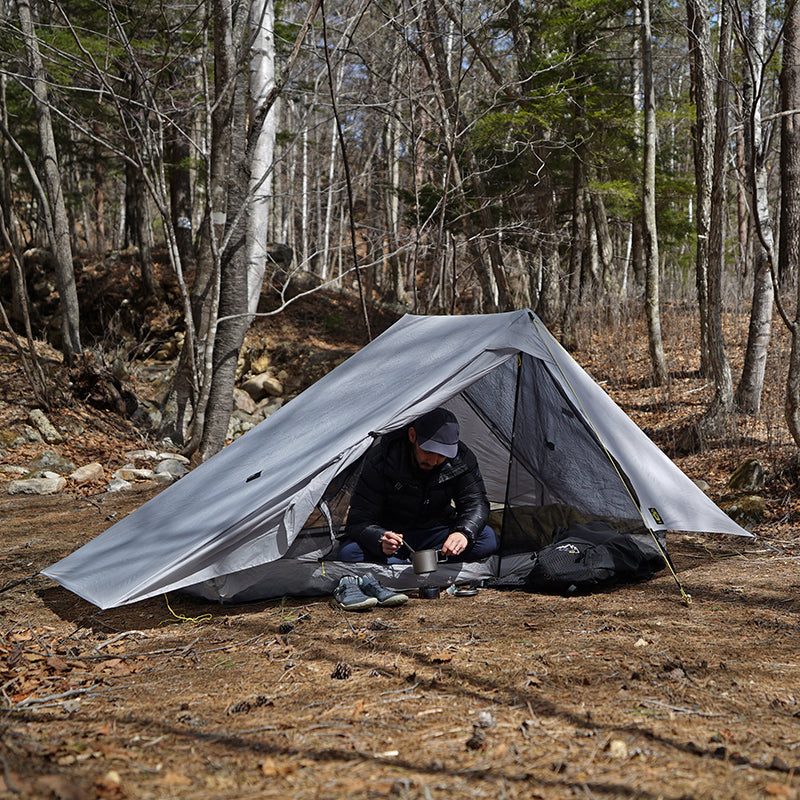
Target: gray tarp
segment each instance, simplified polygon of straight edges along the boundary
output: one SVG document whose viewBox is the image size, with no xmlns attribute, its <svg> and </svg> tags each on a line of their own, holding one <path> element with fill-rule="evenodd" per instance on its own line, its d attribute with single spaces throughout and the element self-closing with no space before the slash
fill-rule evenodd
<svg viewBox="0 0 800 800">
<path fill-rule="evenodd" d="M 592 490 L 592 472 L 603 473 L 612 459 L 631 484 L 645 524 L 653 530 L 673 530 L 750 535 L 722 512 L 660 451 L 553 338 L 533 313 L 522 311 L 502 314 L 447 317 L 405 316 L 382 335 L 242 437 L 93 540 L 43 572 L 58 583 L 101 608 L 113 607 L 224 576 L 244 574 L 284 556 L 332 478 L 362 455 L 378 435 L 402 427 L 433 407 L 445 404 L 463 411 L 462 434 L 479 458 L 493 502 L 503 502 L 508 455 L 502 436 L 503 419 L 485 424 L 494 407 L 507 418 L 514 399 L 513 371 L 507 367 L 483 383 L 482 379 L 511 360 L 523 355 L 552 389 L 537 395 L 539 404 L 569 399 L 569 408 L 549 409 L 548 447 L 572 435 L 570 425 L 553 428 L 556 420 L 578 417 L 606 448 L 589 447 L 591 436 L 585 437 L 583 463 L 574 463 L 559 477 L 565 488 L 571 474 L 580 475 L 581 492 L 592 491 L 600 501 L 608 475 Z M 475 393 L 483 386 L 494 394 L 481 414 L 469 414 L 468 389 Z"/>
</svg>

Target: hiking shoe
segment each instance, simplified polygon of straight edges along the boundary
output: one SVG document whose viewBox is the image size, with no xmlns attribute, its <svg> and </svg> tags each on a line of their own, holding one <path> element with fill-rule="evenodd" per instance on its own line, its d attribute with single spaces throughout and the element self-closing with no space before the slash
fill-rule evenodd
<svg viewBox="0 0 800 800">
<path fill-rule="evenodd" d="M 374 596 L 369 596 L 363 592 L 359 584 L 359 578 L 355 576 L 343 576 L 340 581 L 333 594 L 333 601 L 334 605 L 344 610 L 357 611 L 366 610 L 378 604 L 378 600 Z"/>
<path fill-rule="evenodd" d="M 360 586 L 363 593 L 376 599 L 379 606 L 397 606 L 406 603 L 409 599 L 406 594 L 396 592 L 381 585 L 373 575 L 369 574 L 360 577 Z"/>
</svg>

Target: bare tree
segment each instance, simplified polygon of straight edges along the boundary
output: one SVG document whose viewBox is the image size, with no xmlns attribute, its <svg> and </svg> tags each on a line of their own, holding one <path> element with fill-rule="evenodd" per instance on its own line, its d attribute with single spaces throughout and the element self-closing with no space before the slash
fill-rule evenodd
<svg viewBox="0 0 800 800">
<path fill-rule="evenodd" d="M 655 198 L 656 126 L 655 111 L 655 93 L 652 54 L 652 35 L 650 17 L 650 0 L 641 0 L 642 20 L 641 26 L 644 99 L 644 140 L 643 221 L 646 267 L 646 310 L 650 352 L 655 385 L 663 385 L 668 376 L 661 332 L 659 283 L 660 277 Z"/>
<path fill-rule="evenodd" d="M 260 299 L 268 255 L 269 225 L 272 200 L 272 181 L 277 115 L 273 109 L 264 114 L 264 106 L 275 84 L 275 49 L 274 36 L 275 16 L 273 0 L 251 0 L 249 20 L 249 79 L 248 86 L 250 101 L 250 136 L 255 138 L 249 168 L 249 193 L 247 221 L 247 277 L 248 311 L 255 314 Z"/>
<path fill-rule="evenodd" d="M 795 1 L 789 4 L 784 32 L 783 57 L 780 81 L 781 89 L 781 183 L 782 195 L 780 245 L 780 271 L 786 278 L 793 277 L 797 282 L 798 300 L 800 300 L 800 281 L 798 277 L 800 254 L 800 207 L 797 202 L 800 195 L 800 119 L 797 114 L 800 107 L 800 3 Z M 785 413 L 788 428 L 796 444 L 800 447 L 800 303 L 798 301 L 796 314 L 790 325 L 791 339 L 791 350 L 787 376 Z"/>
<path fill-rule="evenodd" d="M 17 7 L 22 35 L 27 55 L 31 82 L 31 94 L 33 99 L 40 142 L 44 183 L 47 196 L 46 225 L 55 263 L 56 275 L 62 312 L 61 331 L 62 336 L 61 349 L 68 362 L 81 352 L 80 317 L 70 239 L 69 225 L 66 209 L 58 155 L 56 147 L 48 94 L 46 77 L 28 0 L 19 0 Z"/>
<path fill-rule="evenodd" d="M 745 59 L 747 78 L 752 88 L 752 96 L 745 128 L 747 143 L 747 167 L 752 211 L 758 236 L 748 337 L 743 368 L 734 398 L 736 405 L 745 412 L 757 413 L 760 405 L 770 338 L 774 297 L 773 274 L 775 263 L 773 226 L 769 206 L 768 183 L 768 157 L 771 137 L 764 135 L 762 105 L 767 63 L 765 52 L 766 0 L 751 0 L 749 30 L 745 31 L 741 22 L 738 28 Z"/>
<path fill-rule="evenodd" d="M 722 287 L 725 259 L 725 240 L 726 202 L 725 183 L 728 149 L 729 88 L 730 84 L 732 31 L 730 5 L 723 3 L 720 10 L 721 17 L 716 105 L 716 118 L 711 193 L 711 211 L 708 233 L 708 270 L 707 341 L 710 368 L 715 388 L 713 399 L 702 420 L 701 427 L 708 433 L 720 433 L 728 423 L 733 407 L 733 386 L 730 366 L 725 352 L 724 337 L 722 327 Z"/>
<path fill-rule="evenodd" d="M 690 75 L 690 99 L 693 103 L 695 111 L 692 129 L 695 187 L 695 225 L 696 237 L 695 266 L 700 328 L 700 353 L 701 373 L 705 375 L 709 373 L 708 332 L 709 322 L 708 299 L 709 230 L 710 226 L 715 127 L 714 100 L 714 69 L 713 48 L 710 26 L 710 11 L 707 0 L 687 0 L 687 27 L 689 35 Z"/>
</svg>

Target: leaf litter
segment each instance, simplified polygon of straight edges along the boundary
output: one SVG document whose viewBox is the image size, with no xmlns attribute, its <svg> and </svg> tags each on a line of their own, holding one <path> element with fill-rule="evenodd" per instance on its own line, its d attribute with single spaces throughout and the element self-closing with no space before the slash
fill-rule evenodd
<svg viewBox="0 0 800 800">
<path fill-rule="evenodd" d="M 744 458 L 756 455 L 766 462 L 768 513 L 754 541 L 699 535 L 671 535 L 668 543 L 680 580 L 693 601 L 687 607 L 670 575 L 588 596 L 563 597 L 484 589 L 472 597 L 413 598 L 407 605 L 356 616 L 333 608 L 325 597 L 278 600 L 228 607 L 176 593 L 102 612 L 36 574 L 160 491 L 146 484 L 116 496 L 81 491 L 54 498 L 1 495 L 3 585 L 18 584 L 0 594 L 0 798 L 79 798 L 473 798 L 777 798 L 800 799 L 800 607 L 797 546 L 796 447 L 776 433 L 778 410 L 765 408 L 759 420 L 744 420 L 737 435 L 684 453 L 673 432 L 701 412 L 711 390 L 686 366 L 666 390 L 647 385 L 643 331 L 622 324 L 613 342 L 589 326 L 578 359 L 689 476 L 704 479 L 714 500 L 725 494 L 727 477 Z M 86 439 L 109 462 L 142 441 L 127 426 L 106 421 L 104 431 Z M 674 316 L 665 326 L 667 353 L 686 347 L 688 322 Z"/>
</svg>

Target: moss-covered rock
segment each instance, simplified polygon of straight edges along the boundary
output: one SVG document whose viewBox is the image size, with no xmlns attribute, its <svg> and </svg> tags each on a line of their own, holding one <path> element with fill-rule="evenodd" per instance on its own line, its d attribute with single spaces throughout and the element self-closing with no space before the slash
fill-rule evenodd
<svg viewBox="0 0 800 800">
<path fill-rule="evenodd" d="M 754 458 L 751 458 L 744 461 L 732 474 L 728 482 L 728 486 L 731 491 L 735 493 L 756 493 L 762 490 L 765 485 L 765 479 L 763 466 L 759 460 Z"/>
<path fill-rule="evenodd" d="M 718 505 L 737 523 L 748 530 L 765 519 L 767 511 L 767 504 L 763 497 L 756 494 L 744 493 L 736 495 L 729 495 L 720 499 Z"/>
</svg>

